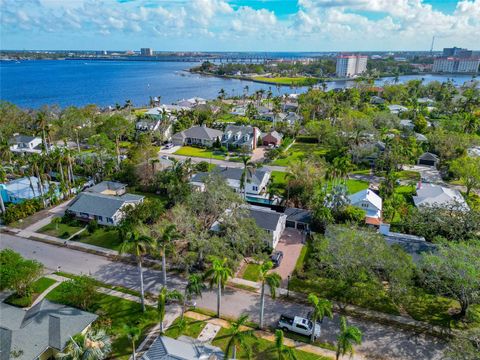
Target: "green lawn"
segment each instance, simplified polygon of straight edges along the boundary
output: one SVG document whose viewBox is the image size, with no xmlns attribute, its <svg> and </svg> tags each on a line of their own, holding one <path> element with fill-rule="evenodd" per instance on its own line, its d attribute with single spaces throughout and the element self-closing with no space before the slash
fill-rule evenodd
<svg viewBox="0 0 480 360">
<path fill-rule="evenodd" d="M 131 343 L 126 336 L 122 335 L 122 331 L 124 324 L 131 326 L 138 326 L 142 331 L 142 335 L 138 344 L 142 341 L 149 329 L 157 323 L 158 316 L 156 311 L 153 307 L 148 307 L 145 313 L 142 312 L 140 304 L 104 294 L 99 294 L 99 299 L 90 311 L 100 315 L 96 322 L 106 329 L 111 336 L 113 341 L 112 348 L 112 352 L 110 358 L 121 359 L 127 360 L 131 354 Z M 47 295 L 47 299 L 51 301 L 58 302 L 58 295 L 61 291 L 62 284 L 53 290 Z"/>
<path fill-rule="evenodd" d="M 278 359 L 275 348 L 275 344 L 272 342 L 261 338 L 253 339 L 249 338 L 246 343 L 251 346 L 252 351 L 251 352 L 252 356 L 251 359 L 266 360 L 274 360 Z M 230 330 L 222 327 L 212 343 L 213 345 L 221 348 L 225 353 L 228 343 Z M 328 358 L 298 350 L 294 350 L 297 360 L 327 360 Z M 237 359 L 245 359 L 249 357 L 242 348 L 237 348 Z"/>
<path fill-rule="evenodd" d="M 257 264 L 251 263 L 249 265 L 248 263 L 244 271 L 242 278 L 246 280 L 257 282 L 259 278 L 261 265 Z"/>
<path fill-rule="evenodd" d="M 188 336 L 196 339 L 204 328 L 206 324 L 204 321 L 198 320 L 185 316 L 185 321 L 186 319 L 187 325 L 185 331 L 181 332 L 178 326 L 179 320 L 180 322 L 180 317 L 174 320 L 170 327 L 165 331 L 165 335 L 176 339 L 181 335 Z"/>
<path fill-rule="evenodd" d="M 91 234 L 87 231 L 82 232 L 76 240 L 74 241 L 78 241 L 84 243 L 106 248 L 114 250 L 118 250 L 120 246 L 121 241 L 116 230 L 117 229 L 104 227 L 100 227 Z"/>
<path fill-rule="evenodd" d="M 312 155 L 321 156 L 326 154 L 327 150 L 321 147 L 317 144 L 311 143 L 299 143 L 295 142 L 287 151 L 286 154 L 273 161 L 272 165 L 283 166 L 287 166 L 294 162 L 299 161 L 308 157 Z"/>
<path fill-rule="evenodd" d="M 345 182 L 349 194 L 353 194 L 357 192 L 368 188 L 369 184 L 368 182 L 362 180 L 346 179 Z M 330 181 L 327 181 L 328 187 L 330 189 L 332 184 Z"/>
<path fill-rule="evenodd" d="M 253 78 L 253 80 L 271 83 L 272 84 L 284 85 L 303 86 L 307 86 L 315 84 L 319 81 L 318 80 L 314 78 L 306 77 L 269 77 L 257 76 Z"/>
<path fill-rule="evenodd" d="M 182 147 L 174 153 L 177 155 L 205 158 L 209 159 L 209 158 L 222 160 L 225 158 L 224 156 L 219 154 L 215 154 L 212 150 L 202 148 L 198 148 L 189 146 L 182 146 Z"/>
<path fill-rule="evenodd" d="M 66 224 L 60 223 L 58 224 L 52 223 L 49 224 L 41 228 L 38 232 L 46 234 L 52 236 L 64 239 L 66 239 L 82 229 L 84 227 L 78 226 L 73 226 Z"/>
<path fill-rule="evenodd" d="M 17 297 L 15 293 L 11 295 L 4 301 L 7 303 L 15 306 L 22 307 L 26 307 L 31 305 L 37 298 L 41 294 L 52 285 L 57 281 L 46 277 L 42 277 L 35 281 L 32 285 L 32 290 L 30 295 L 23 297 Z"/>
<path fill-rule="evenodd" d="M 415 171 L 407 170 L 404 170 L 396 172 L 397 177 L 398 175 L 399 180 L 404 180 L 419 181 L 420 179 L 420 173 Z"/>
</svg>

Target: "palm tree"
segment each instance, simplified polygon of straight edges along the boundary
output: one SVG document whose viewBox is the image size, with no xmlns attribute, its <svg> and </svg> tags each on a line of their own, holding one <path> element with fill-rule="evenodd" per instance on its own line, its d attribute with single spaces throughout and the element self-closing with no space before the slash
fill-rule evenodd
<svg viewBox="0 0 480 360">
<path fill-rule="evenodd" d="M 240 157 L 243 163 L 243 170 L 240 181 L 240 188 L 241 192 L 243 189 L 243 194 L 244 200 L 246 197 L 246 183 L 250 181 L 249 180 L 254 172 L 256 167 L 256 164 L 249 160 L 252 158 L 244 154 Z"/>
<path fill-rule="evenodd" d="M 55 356 L 56 359 L 69 360 L 81 360 L 85 359 L 92 360 L 101 360 L 107 358 L 107 357 L 111 351 L 111 342 L 110 338 L 102 328 L 98 330 L 90 330 L 83 334 L 78 334 L 72 337 L 63 351 L 59 353 Z"/>
<path fill-rule="evenodd" d="M 47 112 L 46 110 L 41 110 L 36 114 L 35 125 L 41 130 L 43 143 L 45 151 L 48 155 L 49 151 L 46 133 L 47 133 L 49 125 L 49 121 L 48 117 Z"/>
<path fill-rule="evenodd" d="M 132 254 L 136 257 L 139 273 L 141 294 L 141 299 L 142 311 L 145 312 L 144 286 L 143 275 L 142 262 L 142 258 L 152 247 L 152 240 L 148 237 L 140 235 L 138 233 L 135 229 L 131 229 L 127 231 L 124 241 L 120 245 L 119 253 L 123 254 L 127 253 Z"/>
<path fill-rule="evenodd" d="M 340 320 L 340 333 L 337 338 L 336 360 L 348 353 L 352 357 L 354 353 L 353 343 L 360 345 L 362 341 L 362 333 L 357 327 L 348 325 L 346 319 L 343 315 Z"/>
<path fill-rule="evenodd" d="M 225 99 L 226 93 L 226 92 L 222 87 L 218 93 L 218 99 L 221 100 Z"/>
<path fill-rule="evenodd" d="M 127 336 L 127 338 L 131 341 L 132 345 L 132 356 L 133 360 L 136 360 L 136 343 L 139 339 L 141 334 L 141 332 L 140 328 L 134 326 L 130 326 L 125 324 L 123 328 L 123 334 Z"/>
<path fill-rule="evenodd" d="M 293 348 L 284 345 L 284 334 L 282 330 L 278 329 L 275 332 L 275 347 L 277 354 L 277 356 L 278 360 L 297 360 L 297 357 L 295 352 Z"/>
<path fill-rule="evenodd" d="M 273 264 L 270 260 L 262 264 L 260 270 L 259 279 L 262 285 L 261 290 L 260 320 L 260 328 L 264 328 L 264 317 L 265 295 L 265 285 L 269 285 L 268 286 L 270 290 L 270 294 L 273 299 L 276 297 L 276 290 L 280 285 L 281 281 L 281 277 L 276 273 L 268 273 L 273 268 Z"/>
<path fill-rule="evenodd" d="M 228 267 L 226 258 L 222 259 L 217 258 L 213 258 L 211 266 L 205 273 L 205 279 L 210 279 L 210 287 L 217 286 L 217 317 L 220 317 L 220 311 L 221 301 L 222 289 L 224 289 L 225 285 L 229 278 L 233 276 L 232 269 Z"/>
<path fill-rule="evenodd" d="M 164 333 L 164 325 L 163 325 L 165 317 L 166 311 L 166 304 L 172 300 L 183 301 L 183 295 L 179 291 L 175 290 L 170 291 L 164 286 L 159 293 L 158 298 L 157 310 L 159 318 L 160 329 L 160 333 Z"/>
<path fill-rule="evenodd" d="M 311 320 L 313 324 L 313 327 L 311 337 L 311 342 L 314 342 L 315 338 L 315 329 L 317 321 L 320 320 L 321 323 L 325 317 L 333 318 L 333 311 L 331 302 L 325 299 L 318 298 L 315 294 L 311 293 L 308 297 L 308 302 L 313 306 L 313 311 L 311 316 Z"/>
<path fill-rule="evenodd" d="M 236 321 L 232 323 L 230 328 L 229 335 L 229 341 L 228 341 L 225 353 L 225 359 L 229 359 L 228 353 L 229 355 L 231 352 L 231 359 L 236 359 L 237 346 L 240 346 L 247 354 L 251 352 L 251 344 L 247 341 L 256 338 L 253 329 L 247 330 L 243 330 L 246 326 L 248 319 L 248 315 L 244 314 L 239 317 Z"/>
<path fill-rule="evenodd" d="M 202 296 L 202 292 L 205 288 L 205 285 L 201 276 L 197 274 L 192 274 L 187 278 L 187 283 L 185 288 L 184 301 L 182 311 L 182 318 L 186 308 L 186 300 L 190 300 L 194 297 L 200 297 Z"/>
</svg>

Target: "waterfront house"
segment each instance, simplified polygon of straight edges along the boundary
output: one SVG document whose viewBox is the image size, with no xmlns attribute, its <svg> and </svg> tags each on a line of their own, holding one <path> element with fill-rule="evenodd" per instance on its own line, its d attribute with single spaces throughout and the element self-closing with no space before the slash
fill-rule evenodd
<svg viewBox="0 0 480 360">
<path fill-rule="evenodd" d="M 0 194 L 5 204 L 6 203 L 10 203 L 17 204 L 30 199 L 40 198 L 41 194 L 39 186 L 40 186 L 39 181 L 37 177 L 32 176 L 30 177 L 25 177 L 13 180 L 7 183 L 0 184 Z M 50 181 L 45 181 L 43 184 L 43 189 L 45 194 L 49 192 L 50 187 L 53 183 L 56 187 L 55 192 L 57 196 L 61 196 L 59 190 L 59 183 Z"/>
<path fill-rule="evenodd" d="M 218 140 L 222 138 L 223 133 L 222 131 L 206 127 L 206 124 L 201 126 L 195 126 L 188 129 L 180 132 L 173 135 L 171 139 L 174 145 L 180 146 L 187 145 L 193 145 L 197 146 L 210 147 Z"/>
<path fill-rule="evenodd" d="M 24 135 L 16 135 L 11 138 L 9 142 L 10 146 L 10 151 L 20 153 L 41 153 L 42 149 L 42 139 L 39 137 Z"/>
<path fill-rule="evenodd" d="M 125 208 L 129 206 L 137 206 L 143 202 L 144 196 L 126 193 L 126 185 L 118 182 L 104 181 L 86 190 L 78 195 L 69 206 L 66 211 L 81 220 L 87 221 L 96 220 L 100 225 L 115 226 L 125 217 Z"/>
<path fill-rule="evenodd" d="M 27 310 L 0 302 L 0 360 L 30 360 L 35 359 L 44 360 L 54 358 L 56 354 L 62 351 L 73 336 L 79 333 L 85 333 L 96 319 L 98 315 L 71 307 L 51 302 L 47 300 L 43 300 L 34 306 Z"/>
<path fill-rule="evenodd" d="M 205 99 L 198 97 L 194 97 L 192 98 L 186 99 L 182 99 L 176 102 L 177 107 L 178 106 L 185 107 L 191 109 L 193 109 L 200 105 L 204 105 L 207 103 L 206 99 Z"/>
<path fill-rule="evenodd" d="M 416 196 L 413 196 L 413 200 L 416 207 L 419 208 L 427 206 L 438 206 L 447 208 L 453 205 L 457 204 L 462 211 L 468 211 L 469 207 L 465 200 L 461 194 L 458 190 L 444 187 L 440 185 L 433 184 L 427 183 L 419 183 L 417 187 Z"/>
<path fill-rule="evenodd" d="M 243 193 L 244 190 L 241 190 L 241 180 L 243 172 L 242 168 L 222 167 L 218 166 L 210 172 L 201 172 L 194 175 L 190 180 L 190 184 L 203 192 L 205 185 L 205 178 L 211 174 L 215 174 L 223 178 L 234 191 L 238 193 Z M 246 195 L 257 196 L 265 193 L 268 182 L 271 176 L 271 171 L 260 169 L 256 169 L 252 172 L 247 172 L 247 177 L 245 185 L 245 191 Z"/>
<path fill-rule="evenodd" d="M 216 347 L 186 336 L 181 336 L 175 339 L 161 335 L 155 339 L 153 343 L 143 355 L 141 359 L 144 360 L 224 360 L 224 354 L 220 348 Z"/>
<path fill-rule="evenodd" d="M 226 149 L 238 148 L 242 148 L 251 151 L 255 149 L 257 145 L 257 142 L 261 135 L 261 131 L 256 127 L 240 125 L 228 125 L 225 130 L 221 139 L 222 146 L 228 147 Z"/>
<path fill-rule="evenodd" d="M 188 111 L 191 109 L 190 108 L 183 106 L 166 104 L 162 104 L 162 105 L 150 109 L 145 112 L 145 115 L 151 117 L 155 119 L 161 119 L 167 114 L 172 114 L 183 111 Z"/>
<path fill-rule="evenodd" d="M 382 213 L 382 198 L 370 189 L 366 189 L 358 192 L 349 196 L 349 200 L 351 205 L 363 210 L 364 210 L 366 214 L 365 219 L 366 223 L 372 225 L 379 225 L 381 221 Z"/>
<path fill-rule="evenodd" d="M 277 146 L 281 144 L 283 136 L 283 135 L 279 133 L 276 131 L 272 131 L 262 136 L 262 142 L 264 146 L 273 145 Z"/>
</svg>

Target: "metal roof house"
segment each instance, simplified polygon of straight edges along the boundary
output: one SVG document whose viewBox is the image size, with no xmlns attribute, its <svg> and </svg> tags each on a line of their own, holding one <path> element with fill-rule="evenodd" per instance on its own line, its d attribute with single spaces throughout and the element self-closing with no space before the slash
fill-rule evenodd
<svg viewBox="0 0 480 360">
<path fill-rule="evenodd" d="M 195 126 L 188 129 L 180 132 L 173 135 L 171 140 L 174 144 L 178 146 L 189 145 L 196 145 L 200 146 L 211 147 L 217 139 L 221 139 L 223 134 L 222 131 L 206 127 L 205 124 L 201 126 Z"/>
<path fill-rule="evenodd" d="M 424 206 L 440 206 L 447 207 L 456 204 L 458 204 L 461 210 L 468 211 L 469 207 L 465 200 L 461 194 L 458 190 L 454 189 L 447 188 L 439 185 L 427 183 L 423 183 L 418 185 L 417 190 L 417 195 L 413 197 L 414 204 L 418 208 Z"/>
<path fill-rule="evenodd" d="M 100 225 L 115 226 L 124 218 L 124 208 L 128 206 L 135 206 L 143 202 L 144 196 L 126 193 L 126 185 L 121 183 L 105 181 L 94 186 L 79 194 L 72 202 L 69 206 L 66 211 L 73 214 L 78 218 L 85 221 L 96 220 Z"/>
<path fill-rule="evenodd" d="M 159 336 L 141 358 L 143 360 L 219 360 L 224 359 L 224 354 L 221 349 L 198 341 L 192 338 L 184 336 L 181 336 L 177 339 L 164 336 Z"/>
<path fill-rule="evenodd" d="M 349 196 L 350 203 L 354 206 L 363 210 L 366 212 L 366 217 L 365 219 L 368 224 L 376 225 L 380 225 L 380 220 L 382 216 L 382 198 L 375 193 L 371 189 L 366 189 L 358 192 Z"/>
<path fill-rule="evenodd" d="M 53 303 L 47 300 L 43 300 L 26 311 L 20 308 L 0 302 L 0 360 L 7 360 L 14 359 L 21 360 L 44 359 L 54 358 L 55 354 L 62 351 L 72 336 L 86 331 L 97 318 L 97 315 L 64 305 Z"/>
<path fill-rule="evenodd" d="M 10 146 L 10 150 L 13 152 L 24 153 L 26 152 L 31 153 L 41 153 L 42 149 L 42 139 L 39 137 L 24 135 L 16 135 L 11 138 L 9 142 Z"/>
</svg>

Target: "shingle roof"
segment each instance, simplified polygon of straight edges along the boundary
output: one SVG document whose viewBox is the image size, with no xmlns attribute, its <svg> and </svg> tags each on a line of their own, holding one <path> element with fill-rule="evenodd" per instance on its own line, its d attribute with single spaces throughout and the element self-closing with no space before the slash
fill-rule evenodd
<svg viewBox="0 0 480 360">
<path fill-rule="evenodd" d="M 97 315 L 71 307 L 43 300 L 26 312 L 22 309 L 4 303 L 0 303 L 0 360 L 9 360 L 11 357 L 11 352 L 14 351 L 20 354 L 16 359 L 21 360 L 29 360 L 37 358 L 44 351 L 50 347 L 54 348 L 58 350 L 63 350 L 70 337 L 82 331 L 90 325 L 97 317 Z"/>
<path fill-rule="evenodd" d="M 107 181 L 103 181 L 87 189 L 86 191 L 96 193 L 101 193 L 105 191 L 106 190 L 110 190 L 115 191 L 120 190 L 126 187 L 126 184 L 120 183 L 121 182 Z"/>
<path fill-rule="evenodd" d="M 438 161 L 439 159 L 439 157 L 438 156 L 434 154 L 429 152 L 424 152 L 419 158 L 419 159 L 424 160 L 433 160 Z"/>
<path fill-rule="evenodd" d="M 222 178 L 227 179 L 233 180 L 240 181 L 242 176 L 243 169 L 241 168 L 224 167 L 218 166 L 212 170 L 211 173 L 219 174 Z M 256 170 L 251 174 L 247 172 L 247 181 L 256 184 L 260 185 L 269 171 L 260 170 Z M 191 180 L 194 182 L 203 182 L 204 180 L 210 173 L 206 172 L 201 172 L 194 175 Z"/>
<path fill-rule="evenodd" d="M 248 209 L 250 217 L 254 219 L 257 225 L 261 228 L 272 231 L 276 230 L 279 221 L 281 217 L 285 215 L 266 208 L 252 206 Z"/>
<path fill-rule="evenodd" d="M 180 136 L 184 138 L 194 138 L 199 139 L 214 140 L 217 138 L 221 138 L 223 134 L 223 132 L 222 131 L 206 127 L 207 126 L 195 126 L 174 135 L 172 136 L 176 137 Z"/>
<path fill-rule="evenodd" d="M 466 210 L 470 209 L 459 191 L 455 189 L 452 189 L 433 184 L 422 184 L 417 190 L 417 196 L 413 196 L 414 203 L 416 207 L 423 206 L 435 206 L 433 205 L 446 206 L 451 205 L 457 202 Z"/>
<path fill-rule="evenodd" d="M 13 136 L 10 140 L 10 143 L 14 143 L 12 144 L 19 143 L 28 143 L 35 139 L 36 138 L 35 136 L 23 135 L 15 135 L 17 136 Z"/>
<path fill-rule="evenodd" d="M 120 196 L 112 196 L 95 193 L 84 192 L 79 194 L 69 207 L 68 210 L 79 213 L 83 213 L 111 218 L 125 203 L 139 201 L 144 198 L 143 196 L 131 194 L 127 194 Z"/>
<path fill-rule="evenodd" d="M 312 219 L 312 212 L 308 210 L 296 208 L 286 208 L 284 213 L 287 215 L 287 220 L 299 222 L 304 223 L 310 223 Z"/>
<path fill-rule="evenodd" d="M 202 359 L 219 360 L 224 358 L 224 354 L 220 348 L 204 344 L 191 338 L 184 336 L 182 336 L 176 339 L 164 336 L 159 336 L 144 355 L 143 354 L 142 360 L 198 360 Z"/>
</svg>

